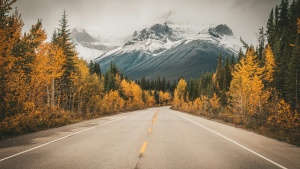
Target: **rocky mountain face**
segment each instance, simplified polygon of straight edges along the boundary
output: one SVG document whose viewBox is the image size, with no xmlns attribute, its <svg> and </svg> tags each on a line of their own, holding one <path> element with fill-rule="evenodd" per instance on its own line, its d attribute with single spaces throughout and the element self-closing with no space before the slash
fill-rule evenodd
<svg viewBox="0 0 300 169">
<path fill-rule="evenodd" d="M 169 22 L 155 24 L 147 28 L 134 32 L 132 38 L 121 46 L 106 53 L 95 59 L 95 61 L 99 63 L 102 71 L 106 71 L 112 61 L 114 62 L 127 77 L 134 79 L 139 79 L 145 76 L 148 79 L 154 79 L 159 76 L 171 81 L 176 80 L 181 77 L 187 78 L 193 78 L 197 77 L 203 72 L 212 71 L 216 69 L 217 63 L 217 58 L 220 54 L 224 57 L 230 57 L 233 55 L 237 55 L 238 51 L 241 46 L 239 40 L 235 38 L 231 29 L 226 25 L 219 25 L 215 27 L 211 26 L 178 24 Z"/>
</svg>

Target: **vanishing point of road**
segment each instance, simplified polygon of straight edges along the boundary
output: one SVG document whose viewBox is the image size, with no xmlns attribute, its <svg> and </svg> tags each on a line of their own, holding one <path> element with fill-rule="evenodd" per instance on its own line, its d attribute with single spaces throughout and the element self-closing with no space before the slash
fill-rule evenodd
<svg viewBox="0 0 300 169">
<path fill-rule="evenodd" d="M 168 169 L 231 168 L 247 168 L 251 169 L 262 168 L 300 168 L 300 148 L 289 144 L 272 139 L 241 129 L 169 109 L 169 107 L 158 107 L 114 115 L 57 128 L 42 131 L 4 140 L 0 142 L 0 169 L 16 169 L 23 168 L 28 169 L 61 168 L 66 169 L 81 168 L 88 169 L 92 168 L 99 169 Z"/>
</svg>

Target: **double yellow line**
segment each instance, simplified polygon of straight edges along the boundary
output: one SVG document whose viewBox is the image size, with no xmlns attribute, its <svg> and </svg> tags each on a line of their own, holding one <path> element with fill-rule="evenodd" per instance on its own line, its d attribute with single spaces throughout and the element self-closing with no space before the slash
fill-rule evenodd
<svg viewBox="0 0 300 169">
<path fill-rule="evenodd" d="M 142 146 L 140 150 L 140 155 L 144 154 L 145 153 L 148 142 L 146 141 L 145 141 Z M 152 120 L 151 124 L 154 125 L 156 122 L 159 110 L 157 110 Z M 151 133 L 152 132 L 152 128 L 149 128 L 148 131 L 148 133 Z"/>
</svg>

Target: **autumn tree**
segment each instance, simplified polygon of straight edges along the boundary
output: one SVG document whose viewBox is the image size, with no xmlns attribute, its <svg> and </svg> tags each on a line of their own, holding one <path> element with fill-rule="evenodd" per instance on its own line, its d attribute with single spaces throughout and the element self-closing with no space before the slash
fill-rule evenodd
<svg viewBox="0 0 300 169">
<path fill-rule="evenodd" d="M 261 116 L 263 112 L 262 111 L 262 106 L 267 102 L 268 96 L 268 92 L 263 92 L 264 85 L 262 80 L 263 78 L 263 69 L 259 66 L 259 62 L 252 46 L 248 50 L 245 58 L 241 59 L 240 64 L 238 64 L 234 67 L 235 71 L 232 73 L 233 77 L 230 87 L 229 91 L 231 111 L 236 113 L 236 122 L 241 122 L 247 124 L 249 123 L 252 117 L 257 116 Z"/>
<path fill-rule="evenodd" d="M 186 95 L 187 93 L 186 89 L 187 85 L 186 81 L 184 79 L 180 79 L 176 88 L 174 92 L 174 106 L 176 107 L 180 107 L 182 103 L 184 103 L 186 100 Z"/>
<path fill-rule="evenodd" d="M 274 80 L 274 75 L 276 67 L 275 58 L 271 48 L 268 44 L 265 50 L 264 65 L 264 79 L 262 79 L 266 82 L 265 83 L 268 87 L 272 87 L 272 84 Z"/>
<path fill-rule="evenodd" d="M 23 108 L 23 104 L 26 98 L 26 94 L 24 89 L 24 85 L 26 78 L 24 70 L 22 68 L 21 61 L 23 60 L 22 56 L 18 55 L 17 52 L 12 52 L 17 50 L 16 48 L 21 38 L 22 29 L 23 23 L 20 15 L 16 9 L 13 13 L 12 10 L 12 5 L 16 0 L 1 0 L 0 9 L 0 69 L 1 67 L 0 76 L 1 81 L 0 86 L 0 113 L 1 111 L 0 120 L 6 116 L 12 116 L 20 112 Z"/>
</svg>

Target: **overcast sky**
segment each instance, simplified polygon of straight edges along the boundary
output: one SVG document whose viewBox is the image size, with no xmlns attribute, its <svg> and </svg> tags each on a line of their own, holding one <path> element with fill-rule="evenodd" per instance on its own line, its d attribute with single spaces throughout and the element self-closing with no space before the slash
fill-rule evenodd
<svg viewBox="0 0 300 169">
<path fill-rule="evenodd" d="M 200 24 L 227 24 L 233 31 L 236 37 L 241 37 L 249 43 L 256 43 L 256 35 L 260 27 L 265 26 L 270 12 L 281 0 L 18 0 L 15 5 L 21 14 L 25 25 L 24 30 L 26 31 L 36 22 L 38 18 L 42 18 L 44 26 L 47 30 L 48 36 L 51 36 L 55 28 L 57 28 L 60 19 L 64 9 L 66 10 L 68 17 L 70 28 L 77 26 L 84 27 L 98 31 L 105 31 L 116 32 L 116 34 L 129 34 L 147 24 L 158 18 L 169 11 L 174 11 L 178 17 L 176 19 L 183 21 Z"/>
</svg>

